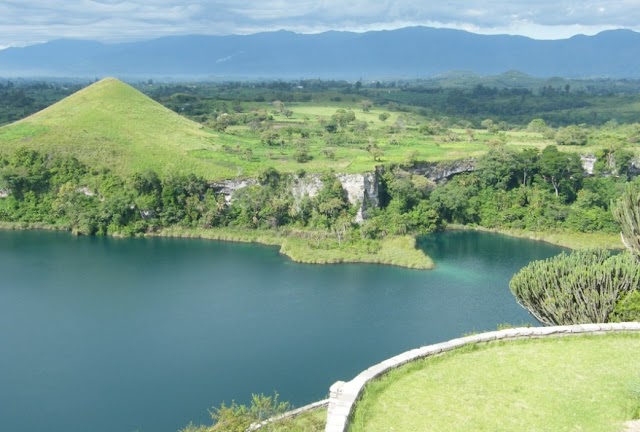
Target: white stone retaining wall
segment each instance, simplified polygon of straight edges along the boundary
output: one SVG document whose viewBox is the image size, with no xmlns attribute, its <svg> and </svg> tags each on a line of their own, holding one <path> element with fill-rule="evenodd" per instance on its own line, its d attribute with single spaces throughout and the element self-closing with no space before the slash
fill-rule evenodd
<svg viewBox="0 0 640 432">
<path fill-rule="evenodd" d="M 305 413 L 311 411 L 325 407 L 329 405 L 329 398 L 321 401 L 310 404 L 305 406 L 285 413 L 279 416 L 274 417 L 266 420 L 260 423 L 254 423 L 248 428 L 246 432 L 252 432 L 260 429 L 268 424 L 273 422 L 296 417 Z"/>
<path fill-rule="evenodd" d="M 501 340 L 529 339 L 547 337 L 554 337 L 581 334 L 600 334 L 611 332 L 640 331 L 640 323 L 628 323 L 590 324 L 566 326 L 523 328 L 518 328 L 489 332 L 456 339 L 407 351 L 373 366 L 362 372 L 349 382 L 338 381 L 330 387 L 327 422 L 325 432 L 346 432 L 355 405 L 367 383 L 373 379 L 389 371 L 407 363 L 415 360 L 438 354 L 471 344 Z"/>
</svg>

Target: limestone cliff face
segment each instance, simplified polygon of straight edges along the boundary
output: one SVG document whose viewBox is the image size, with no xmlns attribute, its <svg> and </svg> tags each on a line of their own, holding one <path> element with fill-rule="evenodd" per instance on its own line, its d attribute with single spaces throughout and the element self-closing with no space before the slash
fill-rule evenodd
<svg viewBox="0 0 640 432">
<path fill-rule="evenodd" d="M 585 174 L 590 175 L 594 175 L 594 169 L 595 165 L 598 160 L 595 155 L 591 154 L 586 155 L 580 155 L 582 166 Z M 605 161 L 605 165 L 606 167 L 604 172 L 600 173 L 600 175 L 605 176 L 613 175 L 616 176 L 619 174 L 615 166 L 615 159 Z M 628 174 L 633 177 L 640 175 L 640 158 L 637 157 L 630 162 L 630 166 L 628 168 Z"/>
<path fill-rule="evenodd" d="M 588 155 L 580 155 L 580 158 L 584 172 L 589 175 L 593 175 L 595 163 L 597 162 L 597 158 L 593 155 L 592 154 Z"/>
<path fill-rule="evenodd" d="M 292 181 L 291 190 L 293 196 L 297 207 L 301 200 L 306 196 L 311 198 L 317 195 L 324 185 L 319 174 L 307 174 L 302 177 L 295 176 Z"/>
<path fill-rule="evenodd" d="M 223 194 L 228 205 L 231 201 L 234 193 L 238 190 L 250 186 L 258 185 L 258 181 L 254 179 L 243 179 L 241 180 L 225 180 L 221 182 L 213 183 L 209 184 L 209 186 L 214 192 L 218 193 Z"/>
<path fill-rule="evenodd" d="M 367 218 L 367 209 L 376 208 L 380 205 L 380 178 L 384 169 L 380 167 L 374 172 L 359 174 L 336 174 L 336 177 L 340 182 L 347 195 L 349 202 L 353 205 L 358 205 L 358 210 L 355 221 L 360 223 Z M 411 173 L 423 176 L 436 183 L 444 181 L 458 174 L 475 171 L 477 160 L 472 158 L 452 161 L 434 162 L 423 162 L 405 170 Z M 296 176 L 290 176 L 290 190 L 297 206 L 304 197 L 314 198 L 323 187 L 322 176 L 318 174 L 307 174 L 302 177 Z M 258 181 L 254 179 L 243 179 L 241 180 L 228 180 L 210 184 L 211 188 L 217 193 L 223 194 L 227 203 L 231 202 L 235 192 L 245 187 L 257 185 Z M 589 175 L 593 174 L 596 158 L 592 155 L 582 155 L 581 160 L 585 173 Z M 640 160 L 636 159 L 632 163 L 630 169 L 630 175 L 640 175 Z M 6 191 L 0 190 L 0 199 Z"/>
<path fill-rule="evenodd" d="M 375 208 L 379 206 L 379 179 L 376 173 L 367 173 L 363 174 L 337 174 L 336 177 L 340 182 L 347 195 L 350 204 L 359 206 L 358 212 L 356 216 L 356 222 L 361 223 L 366 217 L 366 211 L 370 208 Z M 306 196 L 313 199 L 323 187 L 323 183 L 320 175 L 314 174 L 308 174 L 303 177 L 295 177 L 293 180 L 291 190 L 297 204 Z"/>
<path fill-rule="evenodd" d="M 360 223 L 366 218 L 366 211 L 370 208 L 375 208 L 379 206 L 379 179 L 377 173 L 354 174 L 338 174 L 336 175 L 347 195 L 349 202 L 353 205 L 358 205 L 359 207 L 355 222 Z M 323 184 L 320 174 L 308 174 L 302 177 L 294 176 L 290 179 L 291 183 L 290 190 L 297 205 L 305 197 L 314 198 L 322 188 Z M 227 203 L 232 201 L 234 193 L 240 189 L 258 184 L 257 180 L 249 179 L 243 180 L 228 180 L 210 184 L 210 187 L 217 193 L 223 194 Z"/>
<path fill-rule="evenodd" d="M 379 206 L 379 197 L 378 193 L 379 185 L 379 179 L 376 173 L 367 173 L 363 174 L 338 174 L 337 177 L 340 181 L 347 194 L 349 202 L 353 205 L 360 205 L 356 217 L 356 222 L 361 223 L 366 217 L 366 211 L 370 208 L 375 208 Z"/>
<path fill-rule="evenodd" d="M 457 174 L 475 171 L 477 161 L 474 157 L 469 159 L 464 159 L 451 161 L 433 162 L 425 162 L 419 163 L 406 170 L 414 174 L 421 175 L 435 182 L 439 182 L 447 179 Z"/>
</svg>

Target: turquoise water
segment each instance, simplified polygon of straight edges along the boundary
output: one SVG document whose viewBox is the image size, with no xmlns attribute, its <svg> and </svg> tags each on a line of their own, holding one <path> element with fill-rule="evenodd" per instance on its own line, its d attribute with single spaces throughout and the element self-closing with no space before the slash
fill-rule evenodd
<svg viewBox="0 0 640 432">
<path fill-rule="evenodd" d="M 298 406 L 326 397 L 330 385 L 337 380 L 348 380 L 366 367 L 405 350 L 453 338 L 469 332 L 495 329 L 499 323 L 521 324 L 535 322 L 516 304 L 507 287 L 510 276 L 527 262 L 559 253 L 562 249 L 542 243 L 477 232 L 448 232 L 422 239 L 421 246 L 436 260 L 436 270 L 420 271 L 375 265 L 300 265 L 280 256 L 274 247 L 181 239 L 139 239 L 77 238 L 64 233 L 0 231 L 0 431 L 174 432 L 190 422 L 208 421 L 207 409 L 224 401 L 246 402 L 252 393 L 271 393 L 276 389 L 282 397 Z"/>
</svg>

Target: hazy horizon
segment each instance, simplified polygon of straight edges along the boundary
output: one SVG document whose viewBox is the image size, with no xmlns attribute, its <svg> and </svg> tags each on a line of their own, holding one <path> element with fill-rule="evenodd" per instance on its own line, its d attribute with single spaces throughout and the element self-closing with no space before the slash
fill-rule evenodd
<svg viewBox="0 0 640 432">
<path fill-rule="evenodd" d="M 418 0 L 389 0 L 383 1 L 355 0 L 347 4 L 337 1 L 247 0 L 240 3 L 230 0 L 194 0 L 187 3 L 176 0 L 86 0 L 70 3 L 53 0 L 25 0 L 20 2 L 8 1 L 0 5 L 0 48 L 27 46 L 59 39 L 93 40 L 107 43 L 149 40 L 167 36 L 198 35 L 243 35 L 282 30 L 305 34 L 312 34 L 333 31 L 365 32 L 375 30 L 392 30 L 406 27 L 419 26 L 463 30 L 479 34 L 503 34 L 524 36 L 539 40 L 564 39 L 580 34 L 593 35 L 606 30 L 625 29 L 640 31 L 640 9 L 634 1 L 626 0 L 613 3 L 596 0 L 586 0 L 578 4 L 573 0 L 507 1 L 452 0 L 447 2 L 428 3 Z"/>
</svg>

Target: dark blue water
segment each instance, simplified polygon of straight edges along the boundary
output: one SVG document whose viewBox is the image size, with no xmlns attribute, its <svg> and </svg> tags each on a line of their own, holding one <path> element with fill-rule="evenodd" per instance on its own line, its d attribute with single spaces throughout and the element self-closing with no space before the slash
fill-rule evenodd
<svg viewBox="0 0 640 432">
<path fill-rule="evenodd" d="M 515 302 L 507 286 L 512 274 L 531 260 L 558 254 L 561 249 L 542 243 L 477 232 L 449 232 L 422 239 L 421 246 L 436 260 L 437 268 L 429 272 L 374 265 L 300 265 L 279 255 L 276 248 L 195 240 L 79 238 L 62 233 L 36 232 L 0 232 L 0 431 L 95 432 L 175 432 L 190 422 L 208 421 L 207 409 L 224 401 L 246 402 L 252 393 L 278 393 L 298 406 L 326 397 L 330 385 L 337 380 L 348 380 L 366 367 L 405 350 L 453 338 L 472 331 L 493 330 L 500 323 L 522 324 L 534 322 Z"/>
</svg>

